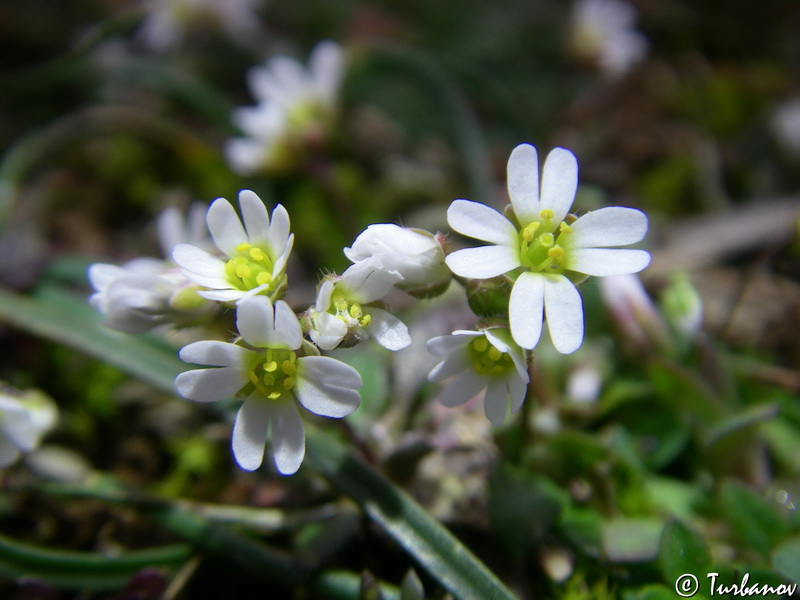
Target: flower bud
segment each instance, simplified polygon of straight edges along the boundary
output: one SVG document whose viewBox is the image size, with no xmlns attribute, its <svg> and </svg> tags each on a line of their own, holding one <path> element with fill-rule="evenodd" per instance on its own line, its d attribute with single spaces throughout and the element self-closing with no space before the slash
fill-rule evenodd
<svg viewBox="0 0 800 600">
<path fill-rule="evenodd" d="M 403 279 L 394 285 L 418 297 L 431 297 L 439 295 L 446 290 L 451 279 L 450 271 L 446 265 L 444 252 L 439 238 L 427 231 L 414 228 L 406 228 L 391 224 L 373 224 L 359 235 L 351 247 L 345 248 L 344 253 L 354 264 L 375 256 L 383 266 L 382 271 L 397 271 Z"/>
</svg>

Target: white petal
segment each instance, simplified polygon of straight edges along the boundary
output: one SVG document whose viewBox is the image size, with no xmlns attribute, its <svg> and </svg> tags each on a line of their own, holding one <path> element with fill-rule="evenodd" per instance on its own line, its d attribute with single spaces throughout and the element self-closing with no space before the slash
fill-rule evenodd
<svg viewBox="0 0 800 600">
<path fill-rule="evenodd" d="M 568 269 L 580 273 L 596 276 L 609 276 L 636 273 L 647 267 L 650 261 L 650 255 L 647 251 L 634 249 L 625 249 L 581 248 L 570 250 L 568 257 Z"/>
<path fill-rule="evenodd" d="M 486 387 L 488 379 L 486 375 L 480 375 L 471 369 L 455 377 L 438 398 L 439 402 L 446 407 L 453 407 L 465 403 L 474 397 Z"/>
<path fill-rule="evenodd" d="M 313 326 L 309 334 L 313 342 L 320 348 L 324 350 L 331 350 L 337 347 L 347 333 L 347 326 L 342 320 L 327 312 L 316 312 L 313 316 Z"/>
<path fill-rule="evenodd" d="M 192 343 L 182 348 L 179 354 L 181 360 L 188 363 L 212 366 L 218 366 L 235 367 L 243 364 L 251 351 L 238 345 L 230 343 L 217 341 L 205 340 Z"/>
<path fill-rule="evenodd" d="M 365 313 L 370 315 L 371 320 L 366 329 L 370 335 L 383 347 L 393 351 L 400 350 L 408 346 L 412 342 L 406 325 L 396 317 L 382 309 L 371 307 L 363 309 Z"/>
<path fill-rule="evenodd" d="M 635 209 L 619 207 L 607 207 L 583 215 L 571 226 L 572 232 L 572 248 L 589 248 L 623 246 L 641 241 L 647 232 L 648 222 L 646 215 L 642 212 Z"/>
<path fill-rule="evenodd" d="M 273 253 L 273 256 L 280 256 L 284 253 L 289 242 L 290 233 L 290 219 L 287 211 L 282 205 L 277 204 L 272 213 L 272 219 L 266 241 L 267 245 Z"/>
<path fill-rule="evenodd" d="M 181 396 L 188 399 L 201 402 L 210 402 L 222 400 L 233 395 L 245 386 L 248 382 L 243 369 L 232 367 L 212 367 L 204 369 L 197 369 L 184 372 L 177 376 L 175 382 L 176 389 Z"/>
<path fill-rule="evenodd" d="M 156 222 L 158 242 L 163 255 L 169 257 L 177 244 L 184 241 L 184 220 L 179 210 L 175 207 L 169 207 L 161 211 Z"/>
<path fill-rule="evenodd" d="M 542 209 L 551 209 L 554 214 L 553 222 L 557 224 L 564 220 L 570 209 L 574 200 L 578 181 L 578 167 L 577 160 L 573 153 L 563 148 L 555 148 L 549 153 L 543 168 L 540 203 Z"/>
<path fill-rule="evenodd" d="M 544 283 L 544 291 L 545 313 L 551 338 L 557 351 L 563 354 L 570 354 L 579 348 L 583 339 L 583 309 L 580 295 L 573 283 L 564 276 L 547 276 Z"/>
<path fill-rule="evenodd" d="M 235 302 L 241 299 L 246 294 L 243 290 L 225 289 L 220 290 L 208 291 L 201 290 L 197 292 L 201 297 L 218 302 Z"/>
<path fill-rule="evenodd" d="M 173 251 L 172 259 L 183 271 L 186 276 L 201 285 L 218 288 L 223 284 L 229 287 L 226 277 L 225 264 L 222 260 L 195 246 L 188 244 L 178 244 Z"/>
<path fill-rule="evenodd" d="M 515 249 L 508 246 L 491 245 L 460 250 L 449 254 L 446 258 L 446 263 L 453 273 L 460 276 L 477 279 L 483 279 L 498 276 L 520 266 L 519 256 Z"/>
<path fill-rule="evenodd" d="M 0 468 L 4 468 L 12 464 L 20 455 L 20 451 L 8 437 L 2 433 L 0 433 Z"/>
<path fill-rule="evenodd" d="M 538 221 L 540 209 L 539 194 L 539 168 L 536 148 L 528 144 L 520 144 L 512 152 L 509 158 L 507 168 L 507 184 L 509 196 L 516 215 L 519 221 L 523 226 L 533 221 Z"/>
<path fill-rule="evenodd" d="M 528 384 L 528 380 L 523 380 L 516 376 L 509 374 L 507 381 L 510 398 L 510 408 L 511 414 L 516 413 L 521 407 L 527 395 Z"/>
<path fill-rule="evenodd" d="M 508 386 L 505 378 L 501 377 L 493 377 L 489 379 L 484 399 L 484 413 L 494 427 L 502 425 L 507 413 L 508 401 Z"/>
<path fill-rule="evenodd" d="M 271 347 L 270 342 L 274 335 L 274 312 L 273 307 L 269 299 L 263 296 L 257 296 L 242 301 L 237 305 L 236 320 L 238 331 L 245 341 L 253 346 L 262 348 Z"/>
<path fill-rule="evenodd" d="M 343 53 L 341 47 L 336 43 L 326 39 L 316 45 L 309 58 L 309 70 L 311 74 L 318 94 L 326 101 L 332 102 L 339 87 L 343 75 L 344 67 Z"/>
<path fill-rule="evenodd" d="M 207 216 L 207 223 L 215 244 L 221 250 L 228 256 L 233 257 L 238 254 L 236 249 L 239 244 L 249 241 L 244 228 L 233 206 L 225 198 L 218 198 L 210 206 Z"/>
<path fill-rule="evenodd" d="M 470 365 L 466 351 L 456 351 L 448 356 L 431 370 L 428 376 L 428 381 L 441 381 L 469 369 Z"/>
<path fill-rule="evenodd" d="M 447 212 L 448 223 L 454 230 L 466 236 L 501 245 L 516 245 L 517 232 L 512 223 L 497 211 L 481 203 L 460 199 L 452 202 Z"/>
<path fill-rule="evenodd" d="M 116 279 L 130 275 L 128 271 L 116 265 L 96 263 L 90 266 L 87 273 L 89 281 L 93 289 L 97 291 L 102 291 L 112 283 Z"/>
<path fill-rule="evenodd" d="M 458 348 L 467 344 L 474 338 L 482 334 L 478 332 L 469 332 L 475 335 L 458 334 L 439 336 L 428 340 L 427 345 L 428 351 L 435 356 L 446 356 L 452 353 Z"/>
<path fill-rule="evenodd" d="M 315 306 L 316 311 L 323 313 L 330 309 L 332 293 L 334 288 L 334 283 L 329 279 L 322 282 L 317 293 L 317 296 Z"/>
<path fill-rule="evenodd" d="M 286 240 L 282 252 L 275 260 L 272 271 L 273 278 L 277 278 L 278 275 L 284 271 L 294 243 L 294 234 L 290 234 Z"/>
<path fill-rule="evenodd" d="M 276 466 L 281 474 L 286 475 L 294 474 L 299 468 L 303 460 L 305 452 L 305 435 L 303 422 L 294 402 L 277 402 L 272 416 L 272 449 Z"/>
<path fill-rule="evenodd" d="M 252 471 L 256 469 L 262 464 L 269 424 L 276 411 L 277 402 L 271 403 L 259 398 L 250 397 L 241 407 L 235 419 L 232 435 L 232 449 L 236 461 L 242 469 Z M 273 431 L 276 425 L 273 421 Z"/>
<path fill-rule="evenodd" d="M 522 273 L 513 286 L 509 301 L 509 318 L 512 337 L 523 348 L 530 349 L 534 348 L 540 339 L 542 328 L 544 301 L 544 277 L 540 275 L 531 273 Z"/>
<path fill-rule="evenodd" d="M 360 401 L 360 397 L 357 391 L 362 385 L 362 380 L 358 372 L 352 367 L 331 357 L 319 356 L 309 356 L 298 359 L 298 375 L 295 389 L 298 400 L 308 410 L 318 415 L 335 418 L 340 418 L 348 415 L 358 408 Z"/>
<path fill-rule="evenodd" d="M 347 291 L 351 299 L 357 302 L 366 303 L 381 299 L 391 290 L 394 285 L 402 280 L 402 276 L 396 271 L 389 272 L 382 270 L 382 263 L 375 257 L 350 265 L 342 274 L 337 284 Z"/>
<path fill-rule="evenodd" d="M 267 209 L 260 197 L 254 191 L 245 189 L 240 191 L 238 196 L 242 217 L 249 241 L 251 244 L 259 246 L 265 243 L 268 237 L 270 225 L 270 221 Z"/>
<path fill-rule="evenodd" d="M 274 336 L 271 341 L 271 347 L 285 347 L 292 350 L 298 349 L 302 343 L 302 328 L 298 319 L 294 312 L 285 301 L 280 300 L 275 303 L 275 319 Z"/>
</svg>

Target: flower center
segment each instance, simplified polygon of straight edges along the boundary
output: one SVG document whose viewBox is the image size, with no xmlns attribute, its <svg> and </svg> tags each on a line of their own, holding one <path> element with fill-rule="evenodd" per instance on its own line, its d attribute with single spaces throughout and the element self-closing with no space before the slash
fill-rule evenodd
<svg viewBox="0 0 800 600">
<path fill-rule="evenodd" d="M 478 374 L 497 376 L 503 375 L 513 368 L 513 362 L 509 354 L 502 352 L 490 343 L 486 337 L 482 336 L 477 338 L 469 344 L 470 357 L 475 370 Z"/>
<path fill-rule="evenodd" d="M 567 247 L 572 228 L 565 222 L 561 222 L 556 229 L 553 225 L 552 220 L 554 215 L 551 209 L 543 209 L 540 213 L 541 221 L 534 221 L 525 226 L 520 233 L 520 263 L 531 271 L 551 273 L 562 273 L 565 269 L 565 247 Z M 557 235 L 553 234 L 557 228 Z"/>
<path fill-rule="evenodd" d="M 371 315 L 364 313 L 360 303 L 350 302 L 343 296 L 339 294 L 334 294 L 331 300 L 334 315 L 348 325 L 357 324 L 363 327 L 367 327 L 371 321 Z"/>
<path fill-rule="evenodd" d="M 296 379 L 295 375 L 297 367 L 296 362 L 297 358 L 295 352 L 290 350 L 267 348 L 263 356 L 248 374 L 248 378 L 262 396 L 271 400 L 276 400 L 293 389 Z"/>
<path fill-rule="evenodd" d="M 251 290 L 262 285 L 269 285 L 273 283 L 272 276 L 273 262 L 269 254 L 263 250 L 248 243 L 240 243 L 236 249 L 239 254 L 227 262 L 225 268 L 228 282 L 235 288 L 244 291 Z"/>
</svg>

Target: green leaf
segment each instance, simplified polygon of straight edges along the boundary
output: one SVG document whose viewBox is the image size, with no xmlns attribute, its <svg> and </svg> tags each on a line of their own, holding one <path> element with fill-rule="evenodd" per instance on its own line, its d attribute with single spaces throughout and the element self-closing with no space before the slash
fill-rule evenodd
<svg viewBox="0 0 800 600">
<path fill-rule="evenodd" d="M 785 541 L 776 548 L 772 556 L 772 565 L 774 570 L 794 582 L 800 584 L 800 535 Z"/>
<path fill-rule="evenodd" d="M 536 547 L 558 519 L 563 503 L 561 496 L 544 480 L 502 463 L 489 477 L 489 515 L 497 535 L 513 558 L 518 561 L 523 560 L 529 552 Z"/>
<path fill-rule="evenodd" d="M 658 556 L 660 539 L 664 524 L 661 520 L 641 518 L 619 518 L 605 522 L 602 531 L 602 543 L 605 556 L 611 561 L 617 563 L 630 563 L 650 561 Z"/>
<path fill-rule="evenodd" d="M 673 582 L 685 574 L 692 574 L 699 579 L 705 577 L 711 567 L 711 557 L 705 541 L 699 534 L 683 522 L 674 519 L 667 522 L 662 533 L 659 548 L 659 563 L 666 582 Z"/>
<path fill-rule="evenodd" d="M 721 497 L 722 509 L 730 524 L 745 544 L 766 557 L 777 543 L 787 536 L 787 523 L 766 500 L 751 490 L 736 481 L 728 481 L 723 484 L 721 491 Z"/>
<path fill-rule="evenodd" d="M 419 578 L 414 570 L 410 569 L 404 578 L 401 587 L 400 594 L 400 600 L 424 600 L 424 588 Z"/>
</svg>

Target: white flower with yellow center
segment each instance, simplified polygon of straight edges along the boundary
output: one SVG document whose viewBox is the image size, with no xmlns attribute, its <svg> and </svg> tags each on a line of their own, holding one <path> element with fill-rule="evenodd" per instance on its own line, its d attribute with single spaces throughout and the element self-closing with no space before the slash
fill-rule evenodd
<svg viewBox="0 0 800 600">
<path fill-rule="evenodd" d="M 453 407 L 464 403 L 483 392 L 484 409 L 486 416 L 495 427 L 502 424 L 509 410 L 513 414 L 520 408 L 526 396 L 529 381 L 526 352 L 514 342 L 506 328 L 489 328 L 479 331 L 458 330 L 449 335 L 432 338 L 427 344 L 430 353 L 444 359 L 429 373 L 429 381 L 440 381 L 453 377 L 438 399 L 444 406 Z"/>
<path fill-rule="evenodd" d="M 546 157 L 540 190 L 537 151 L 532 145 L 522 144 L 515 148 L 508 161 L 508 189 L 514 215 L 513 222 L 486 205 L 465 200 L 455 200 L 448 209 L 448 222 L 455 231 L 493 245 L 459 250 L 447 256 L 446 263 L 455 274 L 465 278 L 482 279 L 504 275 L 514 281 L 508 308 L 511 331 L 515 341 L 524 348 L 531 349 L 539 342 L 545 316 L 554 346 L 561 353 L 572 353 L 581 345 L 583 337 L 583 312 L 581 299 L 574 282 L 587 276 L 607 276 L 639 272 L 649 264 L 650 254 L 643 250 L 617 248 L 641 241 L 647 232 L 647 217 L 640 211 L 631 208 L 609 207 L 590 212 L 578 218 L 568 214 L 577 189 L 578 169 L 575 156 L 568 150 L 556 148 Z"/>
<path fill-rule="evenodd" d="M 381 261 L 373 257 L 352 265 L 339 277 L 328 278 L 322 282 L 319 288 L 315 305 L 308 311 L 311 325 L 309 334 L 314 343 L 324 350 L 331 350 L 341 345 L 348 347 L 372 337 L 385 348 L 395 351 L 407 347 L 411 341 L 406 325 L 387 311 L 375 305 L 403 278 L 397 271 L 383 270 Z"/>
<path fill-rule="evenodd" d="M 214 402 L 236 395 L 246 398 L 235 419 L 232 436 L 232 450 L 237 463 L 245 470 L 255 470 L 262 464 L 268 431 L 272 433 L 272 450 L 277 468 L 284 476 L 296 472 L 303 460 L 305 451 L 304 426 L 297 407 L 298 402 L 306 409 L 321 416 L 340 418 L 351 414 L 360 405 L 361 376 L 352 367 L 330 357 L 303 354 L 310 345 L 303 343 L 301 326 L 295 314 L 285 302 L 277 301 L 274 307 L 266 297 L 256 296 L 237 305 L 237 327 L 242 339 L 241 343 L 202 341 L 187 345 L 180 352 L 180 358 L 186 362 L 213 367 L 187 371 L 176 377 L 176 388 L 183 397 L 200 402 Z"/>
<path fill-rule="evenodd" d="M 292 153 L 310 140 L 323 138 L 336 111 L 336 100 L 344 70 L 344 61 L 341 46 L 328 40 L 319 43 L 311 52 L 308 69 L 292 57 L 284 56 L 272 57 L 265 65 L 252 68 L 248 74 L 249 86 L 258 103 L 254 106 L 237 108 L 232 118 L 245 136 L 229 140 L 224 150 L 234 170 L 246 176 L 262 169 L 278 168 L 292 162 Z"/>
<path fill-rule="evenodd" d="M 58 413 L 57 408 L 53 401 L 43 393 L 36 390 L 30 390 L 22 392 L 9 388 L 5 388 L 0 391 L 0 468 L 7 467 L 17 460 L 22 453 L 34 450 L 39 444 L 42 437 L 56 424 Z"/>
<path fill-rule="evenodd" d="M 173 258 L 187 278 L 209 290 L 198 292 L 205 298 L 222 302 L 235 302 L 254 295 L 260 294 L 275 300 L 284 294 L 287 283 L 285 268 L 295 237 L 289 233 L 290 224 L 288 214 L 283 206 L 277 205 L 273 211 L 271 220 L 264 204 L 256 194 L 249 190 L 242 190 L 239 194 L 239 203 L 242 214 L 241 220 L 234 207 L 224 198 L 216 199 L 209 208 L 206 218 L 214 243 L 225 256 L 220 258 L 196 246 L 188 244 L 178 244 L 173 251 Z"/>
</svg>

